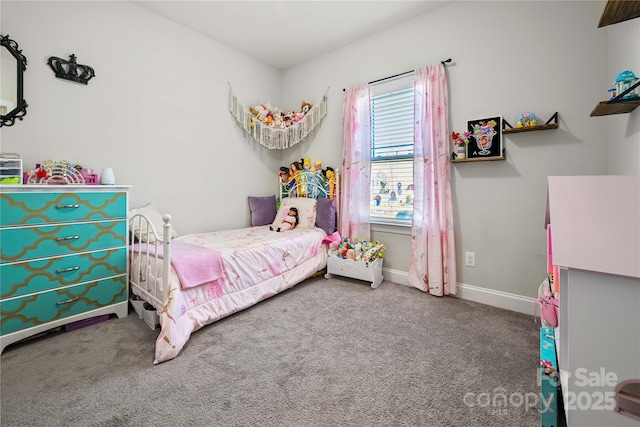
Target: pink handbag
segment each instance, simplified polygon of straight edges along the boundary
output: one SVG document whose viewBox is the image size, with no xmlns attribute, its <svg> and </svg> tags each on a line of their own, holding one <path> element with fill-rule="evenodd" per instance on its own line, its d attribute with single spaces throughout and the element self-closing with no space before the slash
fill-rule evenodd
<svg viewBox="0 0 640 427">
<path fill-rule="evenodd" d="M 558 327 L 558 300 L 550 296 L 542 296 L 536 299 L 534 314 L 537 320 L 537 310 L 540 305 L 540 311 L 541 323 L 545 324 L 550 327 Z"/>
</svg>

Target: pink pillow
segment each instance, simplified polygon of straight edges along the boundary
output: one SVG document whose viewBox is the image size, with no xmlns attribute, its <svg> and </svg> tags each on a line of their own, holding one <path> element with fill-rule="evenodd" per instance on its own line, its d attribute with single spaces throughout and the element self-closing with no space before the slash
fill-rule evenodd
<svg viewBox="0 0 640 427">
<path fill-rule="evenodd" d="M 292 197 L 283 199 L 279 210 L 272 224 L 273 228 L 278 228 L 289 211 L 291 207 L 297 208 L 299 220 L 297 227 L 302 228 L 315 228 L 316 210 L 317 203 L 315 199 L 309 198 L 302 198 Z"/>
</svg>

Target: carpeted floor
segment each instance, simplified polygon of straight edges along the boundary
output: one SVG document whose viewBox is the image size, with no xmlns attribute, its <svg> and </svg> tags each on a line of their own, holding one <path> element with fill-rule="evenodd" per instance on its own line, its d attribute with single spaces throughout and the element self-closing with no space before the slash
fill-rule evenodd
<svg viewBox="0 0 640 427">
<path fill-rule="evenodd" d="M 53 333 L 8 347 L 1 357 L 1 426 L 435 426 L 539 426 L 537 401 L 538 329 L 532 317 L 450 297 L 436 298 L 406 286 L 385 282 L 374 291 L 363 281 L 314 277 L 283 293 L 196 332 L 177 359 L 152 366 L 155 333 L 133 314 L 69 332 Z"/>
</svg>

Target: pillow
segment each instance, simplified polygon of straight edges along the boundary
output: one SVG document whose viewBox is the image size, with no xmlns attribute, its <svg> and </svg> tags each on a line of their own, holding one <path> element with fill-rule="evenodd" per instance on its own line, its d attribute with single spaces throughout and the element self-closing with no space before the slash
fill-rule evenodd
<svg viewBox="0 0 640 427">
<path fill-rule="evenodd" d="M 299 220 L 297 227 L 302 228 L 315 228 L 316 214 L 316 199 L 308 198 L 288 197 L 283 199 L 279 210 L 272 224 L 273 228 L 278 228 L 289 211 L 291 207 L 297 207 Z"/>
<path fill-rule="evenodd" d="M 162 214 L 157 207 L 150 203 L 143 207 L 129 210 L 129 220 L 136 214 L 142 214 L 146 216 L 153 225 L 159 237 L 164 240 L 164 222 L 162 218 Z M 150 232 L 145 241 L 145 235 L 141 235 L 140 225 L 142 225 L 142 233 L 147 233 L 144 225 L 138 223 L 138 221 L 130 221 L 129 226 L 130 230 L 139 241 L 151 243 L 155 242 L 155 236 Z M 178 237 L 178 235 L 171 225 L 171 239 Z"/>
<path fill-rule="evenodd" d="M 271 225 L 276 216 L 276 195 L 271 196 L 263 197 L 248 197 L 249 204 L 251 215 L 251 225 L 256 226 Z"/>
<path fill-rule="evenodd" d="M 332 234 L 335 230 L 336 222 L 336 214 L 335 205 L 333 200 L 328 198 L 317 198 L 316 226 L 323 229 L 328 235 Z"/>
</svg>

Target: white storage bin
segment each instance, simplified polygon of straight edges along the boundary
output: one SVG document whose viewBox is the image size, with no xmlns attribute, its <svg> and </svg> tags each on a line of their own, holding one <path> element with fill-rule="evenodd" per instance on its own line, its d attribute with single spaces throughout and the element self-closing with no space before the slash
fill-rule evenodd
<svg viewBox="0 0 640 427">
<path fill-rule="evenodd" d="M 143 306 L 145 302 L 145 301 L 141 299 L 137 299 L 131 298 L 129 300 L 131 304 L 139 318 L 139 319 L 143 319 Z"/>
<path fill-rule="evenodd" d="M 375 289 L 382 283 L 383 279 L 382 269 L 383 263 L 383 258 L 378 258 L 371 262 L 358 261 L 343 259 L 329 254 L 327 261 L 327 272 L 325 275 L 326 278 L 331 278 L 335 275 L 357 279 L 371 282 L 371 287 Z"/>
<path fill-rule="evenodd" d="M 143 321 L 153 330 L 157 329 L 159 326 L 159 318 L 156 309 L 148 303 L 145 302 L 143 305 L 142 314 Z"/>
</svg>

